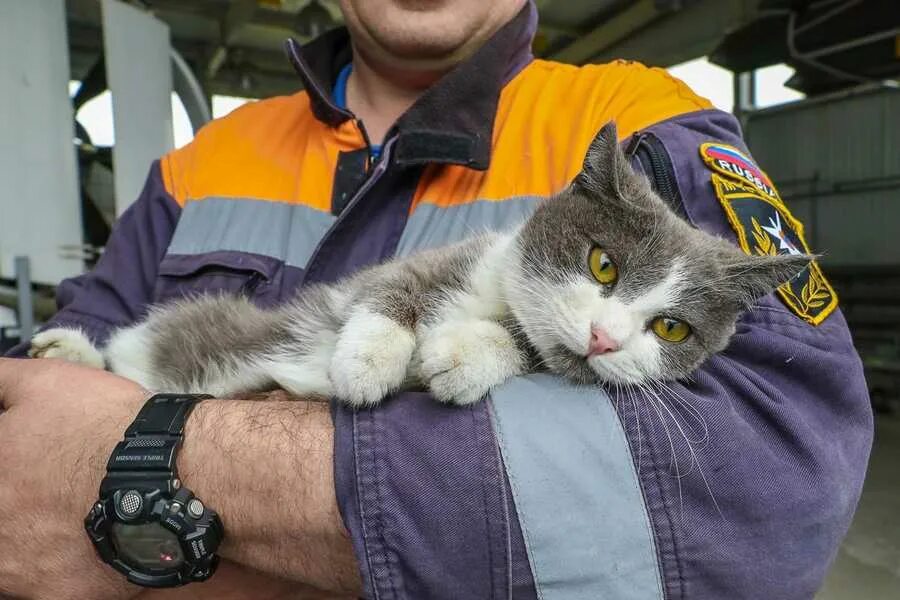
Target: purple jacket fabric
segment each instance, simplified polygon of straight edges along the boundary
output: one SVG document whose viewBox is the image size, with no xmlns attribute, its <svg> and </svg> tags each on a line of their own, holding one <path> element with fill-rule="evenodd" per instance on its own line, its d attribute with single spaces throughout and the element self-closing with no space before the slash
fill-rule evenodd
<svg viewBox="0 0 900 600">
<path fill-rule="evenodd" d="M 703 365 L 692 382 L 676 386 L 683 398 L 704 413 L 710 437 L 696 457 L 707 481 L 695 476 L 678 479 L 669 475 L 670 445 L 664 433 L 641 422 L 643 441 L 641 483 L 654 525 L 667 598 L 811 598 L 817 590 L 851 520 L 861 488 L 872 439 L 872 417 L 862 367 L 842 315 L 837 311 L 816 328 L 800 320 L 772 294 L 742 318 L 730 346 Z M 697 148 L 704 142 L 716 139 L 746 151 L 733 116 L 707 110 L 655 125 L 647 131 L 662 140 L 671 159 L 687 215 L 697 226 L 731 239 L 736 237 L 711 189 L 708 170 L 702 167 Z M 622 420 L 633 441 L 637 437 L 637 419 L 626 416 Z"/>
<path fill-rule="evenodd" d="M 653 397 L 610 398 L 598 390 L 576 390 L 546 377 L 521 378 L 482 403 L 463 408 L 441 406 L 423 393 L 402 393 L 377 408 L 357 411 L 334 405 L 336 492 L 345 523 L 350 532 L 368 599 L 589 598 L 812 598 L 850 522 L 860 492 L 872 437 L 872 418 L 861 365 L 839 310 L 817 327 L 804 323 L 772 295 L 743 317 L 730 347 L 703 365 L 692 382 L 673 384 L 680 399 L 662 408 Z M 139 320 L 151 304 L 203 291 L 245 292 L 264 306 L 277 304 L 305 283 L 334 280 L 361 267 L 394 256 L 408 220 L 410 203 L 424 164 L 439 162 L 489 168 L 491 124 L 476 116 L 494 111 L 497 93 L 472 94 L 446 84 L 430 96 L 431 112 L 406 115 L 393 142 L 385 145 L 382 170 L 364 184 L 357 201 L 337 212 L 304 268 L 262 251 L 192 246 L 208 222 L 180 206 L 166 190 L 158 163 L 154 164 L 142 195 L 118 222 L 101 261 L 93 271 L 59 286 L 59 311 L 47 325 L 80 327 L 101 344 L 113 328 Z M 697 148 L 706 141 L 724 142 L 746 151 L 733 116 L 711 110 L 689 113 L 645 128 L 624 144 L 631 149 L 652 138 L 667 159 L 679 211 L 699 227 L 734 240 Z M 471 66 L 498 89 L 527 63 L 537 13 L 531 5 L 493 41 L 491 60 Z M 346 118 L 323 91 L 335 65 L 319 68 L 322 46 L 313 51 L 291 47 L 291 56 L 313 99 L 312 111 L 326 124 Z M 433 144 L 442 135 L 471 134 L 468 155 L 453 155 L 453 144 Z M 708 433 L 689 445 L 676 430 L 698 433 L 700 413 Z M 652 176 L 651 168 L 634 152 L 634 165 Z M 27 342 L 10 353 L 23 357 Z"/>
</svg>

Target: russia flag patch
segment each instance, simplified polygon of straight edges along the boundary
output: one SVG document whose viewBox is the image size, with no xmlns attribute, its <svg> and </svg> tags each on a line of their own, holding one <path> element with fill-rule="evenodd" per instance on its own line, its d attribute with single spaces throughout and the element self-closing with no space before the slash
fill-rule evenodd
<svg viewBox="0 0 900 600">
<path fill-rule="evenodd" d="M 715 142 L 708 142 L 701 145 L 700 152 L 705 163 L 713 170 L 727 177 L 735 178 L 744 183 L 752 185 L 760 192 L 771 198 L 781 200 L 775 187 L 767 175 L 748 157 L 738 149 L 728 145 Z"/>
</svg>

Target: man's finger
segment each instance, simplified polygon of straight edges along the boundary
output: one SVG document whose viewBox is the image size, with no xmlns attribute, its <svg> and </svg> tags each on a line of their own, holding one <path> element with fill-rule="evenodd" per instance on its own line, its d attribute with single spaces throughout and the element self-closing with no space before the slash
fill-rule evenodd
<svg viewBox="0 0 900 600">
<path fill-rule="evenodd" d="M 26 364 L 30 360 L 20 359 L 12 359 L 0 358 L 0 410 L 8 410 L 14 402 L 15 397 L 14 390 L 18 384 L 26 374 L 30 365 Z"/>
</svg>

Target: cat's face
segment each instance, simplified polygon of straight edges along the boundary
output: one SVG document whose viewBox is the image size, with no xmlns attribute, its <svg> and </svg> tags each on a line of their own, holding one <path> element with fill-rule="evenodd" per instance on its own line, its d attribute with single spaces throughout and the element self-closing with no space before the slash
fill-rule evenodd
<svg viewBox="0 0 900 600">
<path fill-rule="evenodd" d="M 610 125 L 600 132 L 587 156 L 584 170 L 568 189 L 541 205 L 518 235 L 515 260 L 507 283 L 509 299 L 517 321 L 550 370 L 584 382 L 602 380 L 621 384 L 683 378 L 712 354 L 725 348 L 743 308 L 801 271 L 811 257 L 749 257 L 729 243 L 701 231 L 679 218 L 651 189 L 646 179 L 633 171 L 616 143 L 616 129 Z"/>
</svg>

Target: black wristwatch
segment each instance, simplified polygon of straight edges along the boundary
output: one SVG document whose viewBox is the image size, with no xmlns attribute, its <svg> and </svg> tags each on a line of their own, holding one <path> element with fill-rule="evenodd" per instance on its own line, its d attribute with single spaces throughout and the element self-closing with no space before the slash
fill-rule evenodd
<svg viewBox="0 0 900 600">
<path fill-rule="evenodd" d="M 182 440 L 186 419 L 197 402 L 211 396 L 179 394 L 158 394 L 149 399 L 125 433 L 124 440 L 116 446 L 107 464 L 107 473 L 100 486 L 99 498 L 85 519 L 86 530 L 102 560 L 121 572 L 134 584 L 151 587 L 171 587 L 208 579 L 215 571 L 218 561 L 217 549 L 225 534 L 219 516 L 183 485 L 177 475 L 176 454 Z"/>
</svg>

